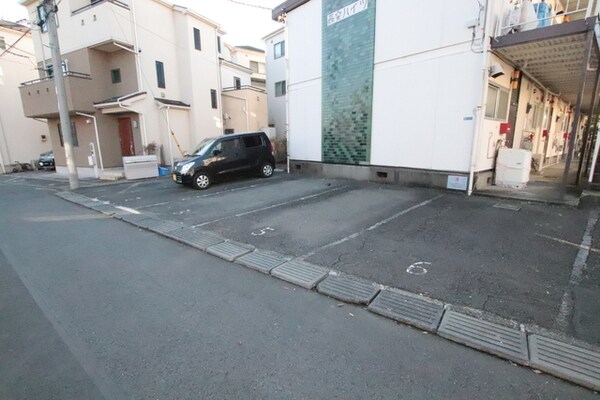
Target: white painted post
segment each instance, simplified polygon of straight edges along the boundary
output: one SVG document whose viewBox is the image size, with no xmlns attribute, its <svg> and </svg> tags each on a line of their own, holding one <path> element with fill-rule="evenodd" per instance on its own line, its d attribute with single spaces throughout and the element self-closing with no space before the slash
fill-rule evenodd
<svg viewBox="0 0 600 400">
<path fill-rule="evenodd" d="M 596 131 L 596 138 L 593 156 L 592 162 L 588 179 L 588 183 L 592 183 L 595 171 L 596 164 L 598 159 L 598 155 L 600 147 L 600 137 L 598 137 L 598 131 Z"/>
</svg>

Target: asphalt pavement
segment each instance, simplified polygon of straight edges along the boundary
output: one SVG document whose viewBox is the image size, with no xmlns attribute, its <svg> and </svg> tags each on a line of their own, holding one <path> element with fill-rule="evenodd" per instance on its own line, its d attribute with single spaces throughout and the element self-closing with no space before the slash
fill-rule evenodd
<svg viewBox="0 0 600 400">
<path fill-rule="evenodd" d="M 21 184 L 0 182 L 0 280 L 2 284 L 0 328 L 0 398 L 7 399 L 163 399 L 232 398 L 263 399 L 324 398 L 491 399 L 596 399 L 593 392 L 385 319 L 358 307 L 350 306 L 214 257 L 57 198 L 45 184 Z M 113 185 L 110 189 L 138 197 L 128 185 Z M 196 196 L 198 192 L 180 192 Z"/>
<path fill-rule="evenodd" d="M 280 173 L 268 180 L 250 177 L 222 182 L 203 192 L 172 183 L 169 178 L 83 188 L 77 192 L 93 198 L 134 209 L 143 214 L 212 231 L 226 238 L 372 280 L 378 283 L 421 294 L 459 306 L 472 308 L 528 325 L 534 329 L 550 330 L 600 346 L 600 313 L 593 299 L 600 298 L 600 287 L 589 281 L 586 287 L 569 284 L 591 211 L 598 210 L 597 205 L 585 209 L 479 197 L 468 197 L 455 192 L 343 180 L 307 178 Z M 594 273 L 596 265 L 586 262 L 585 273 Z M 426 274 L 410 274 L 415 267 L 425 267 Z M 590 255 L 597 255 L 598 246 L 593 243 Z"/>
</svg>

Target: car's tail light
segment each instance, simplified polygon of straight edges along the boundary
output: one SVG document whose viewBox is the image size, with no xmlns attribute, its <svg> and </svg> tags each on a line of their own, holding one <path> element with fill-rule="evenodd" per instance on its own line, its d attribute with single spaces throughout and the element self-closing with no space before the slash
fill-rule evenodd
<svg viewBox="0 0 600 400">
<path fill-rule="evenodd" d="M 272 154 L 273 156 L 275 152 L 274 150 L 274 147 L 272 143 L 269 143 L 269 150 Z"/>
</svg>

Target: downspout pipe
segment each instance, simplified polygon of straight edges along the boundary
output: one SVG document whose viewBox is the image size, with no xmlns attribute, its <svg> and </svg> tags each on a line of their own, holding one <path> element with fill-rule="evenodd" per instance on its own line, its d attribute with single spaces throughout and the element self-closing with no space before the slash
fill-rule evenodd
<svg viewBox="0 0 600 400">
<path fill-rule="evenodd" d="M 97 121 L 96 117 L 93 115 L 83 113 L 79 112 L 76 112 L 76 114 L 85 117 L 90 118 L 92 119 L 94 123 L 95 133 L 96 143 L 98 151 L 98 155 L 100 164 L 100 168 L 102 171 L 104 170 L 103 163 L 101 148 L 100 142 L 99 139 L 99 135 Z"/>
<path fill-rule="evenodd" d="M 482 55 L 482 81 L 483 87 L 481 91 L 481 98 L 477 105 L 473 110 L 473 116 L 475 120 L 472 137 L 472 143 L 468 184 L 467 195 L 471 197 L 474 186 L 474 177 L 477 161 L 479 146 L 479 138 L 483 124 L 484 112 L 486 106 L 488 89 L 488 75 L 489 53 L 489 44 L 487 41 L 487 22 L 490 18 L 491 11 L 489 5 L 489 0 L 487 0 L 485 5 L 486 9 L 484 24 L 483 28 L 484 42 L 485 43 Z"/>
</svg>

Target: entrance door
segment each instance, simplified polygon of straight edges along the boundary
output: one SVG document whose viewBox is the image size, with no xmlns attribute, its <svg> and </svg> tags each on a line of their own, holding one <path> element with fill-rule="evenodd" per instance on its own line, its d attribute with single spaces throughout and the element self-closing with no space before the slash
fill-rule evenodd
<svg viewBox="0 0 600 400">
<path fill-rule="evenodd" d="M 123 157 L 135 155 L 133 134 L 131 118 L 127 117 L 118 118 L 118 123 L 119 135 L 121 151 Z"/>
</svg>

